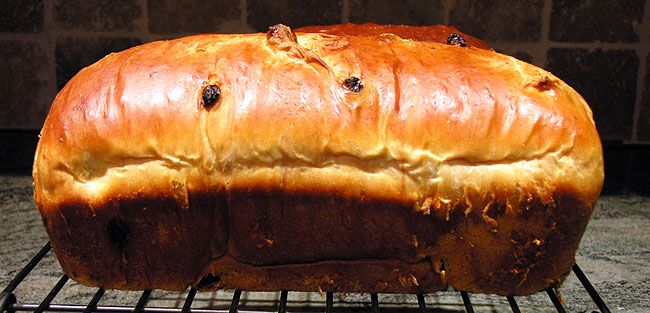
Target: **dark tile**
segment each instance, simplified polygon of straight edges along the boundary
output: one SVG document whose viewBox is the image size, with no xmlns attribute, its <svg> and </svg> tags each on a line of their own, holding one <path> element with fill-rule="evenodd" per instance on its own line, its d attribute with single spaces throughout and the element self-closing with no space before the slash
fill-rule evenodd
<svg viewBox="0 0 650 313">
<path fill-rule="evenodd" d="M 632 192 L 645 196 L 650 196 L 650 146 L 646 145 L 638 145 L 606 142 L 603 144 L 605 168 L 605 182 L 602 193 L 605 194 L 625 194 Z"/>
<path fill-rule="evenodd" d="M 631 154 L 630 163 L 630 169 L 629 185 L 631 190 L 644 196 L 650 196 L 650 147 L 646 146 L 641 146 L 641 147 L 634 149 Z"/>
<path fill-rule="evenodd" d="M 306 1 L 294 0 L 281 0 L 275 1 L 253 0 L 247 0 L 248 25 L 259 32 L 267 32 L 269 27 L 279 23 L 284 24 L 292 28 L 314 25 L 325 25 L 341 23 L 342 9 L 342 0 L 325 0 L 321 1 L 315 0 Z"/>
<path fill-rule="evenodd" d="M 130 0 L 117 0 L 113 1 L 91 0 L 57 0 L 54 4 L 54 10 L 53 14 L 55 22 L 62 28 L 67 30 L 74 29 L 79 29 L 97 31 L 134 30 L 136 27 L 136 20 L 140 18 L 142 14 L 142 9 L 137 2 Z"/>
<path fill-rule="evenodd" d="M 640 146 L 632 151 L 630 163 L 631 170 L 630 171 L 629 184 L 632 191 L 645 196 L 650 196 L 650 146 Z"/>
<path fill-rule="evenodd" d="M 59 90 L 81 69 L 95 62 L 110 53 L 120 51 L 142 43 L 139 39 L 129 38 L 112 38 L 104 37 L 86 38 L 64 37 L 57 40 L 55 55 L 56 63 L 57 85 Z"/>
<path fill-rule="evenodd" d="M 208 1 L 148 0 L 149 29 L 153 33 L 169 34 L 188 33 L 212 33 L 217 32 L 221 24 L 228 21 L 241 19 L 240 1 L 221 0 Z"/>
<path fill-rule="evenodd" d="M 524 0 L 515 1 L 497 0 L 493 1 L 471 0 L 454 1 L 450 9 L 449 24 L 456 27 L 463 32 L 481 39 L 488 42 L 493 41 L 533 42 L 539 40 L 541 35 L 541 29 L 542 13 L 544 4 L 544 0 L 522 1 Z"/>
<path fill-rule="evenodd" d="M 518 51 L 511 55 L 514 57 L 522 61 L 533 64 L 533 56 L 526 52 L 520 51 Z"/>
<path fill-rule="evenodd" d="M 44 6 L 42 0 L 3 0 L 0 6 L 0 32 L 39 32 L 43 30 L 44 14 Z"/>
<path fill-rule="evenodd" d="M 35 151 L 38 140 L 38 130 L 0 130 L 0 146 L 4 147 L 0 151 L 0 174 L 24 174 L 29 175 L 31 172 Z"/>
<path fill-rule="evenodd" d="M 603 140 L 630 140 L 631 136 L 637 84 L 637 73 L 640 60 L 634 50 L 609 50 L 605 51 L 598 49 L 591 51 L 584 49 L 552 48 L 547 51 L 547 69 L 566 82 L 575 89 L 586 99 L 593 111 L 596 124 L 600 135 Z"/>
<path fill-rule="evenodd" d="M 622 145 L 618 144 L 609 145 L 604 142 L 603 147 L 604 166 L 605 174 L 605 178 L 602 193 L 605 194 L 620 194 L 627 191 L 629 170 L 630 168 L 630 151 Z"/>
<path fill-rule="evenodd" d="M 0 74 L 0 96 L 0 128 L 11 128 L 40 127 L 49 107 L 49 103 L 42 103 L 43 94 L 47 93 L 48 83 L 46 78 L 48 66 L 46 50 L 37 43 L 11 40 L 0 40 Z"/>
<path fill-rule="evenodd" d="M 640 104 L 641 105 L 638 123 L 637 132 L 637 139 L 645 141 L 650 141 L 650 53 L 646 58 L 646 73 L 643 84 L 642 98 Z"/>
<path fill-rule="evenodd" d="M 417 26 L 443 24 L 444 22 L 444 8 L 441 0 L 433 1 L 405 0 L 401 1 L 387 0 L 350 0 L 350 22 L 357 23 L 363 23 L 370 22 L 380 24 L 411 25 Z"/>
<path fill-rule="evenodd" d="M 592 42 L 596 41 L 609 42 L 637 42 L 639 38 L 638 32 L 641 26 L 645 0 L 616 1 L 570 0 L 553 0 L 552 4 L 549 39 L 554 41 L 573 42 Z"/>
</svg>

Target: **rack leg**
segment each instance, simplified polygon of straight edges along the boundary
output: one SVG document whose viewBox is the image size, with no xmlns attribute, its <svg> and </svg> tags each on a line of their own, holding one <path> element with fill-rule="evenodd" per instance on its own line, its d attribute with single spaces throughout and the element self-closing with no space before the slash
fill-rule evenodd
<svg viewBox="0 0 650 313">
<path fill-rule="evenodd" d="M 327 313 L 331 313 L 333 309 L 333 293 L 331 292 L 327 292 L 326 295 L 326 307 L 325 312 Z"/>
<path fill-rule="evenodd" d="M 471 304 L 468 293 L 464 291 L 460 291 L 463 302 L 467 313 L 474 313 L 472 304 Z"/>
<path fill-rule="evenodd" d="M 513 312 L 514 313 L 521 313 L 521 312 L 513 296 L 507 296 L 507 299 Z"/>
<path fill-rule="evenodd" d="M 133 313 L 139 313 L 144 311 L 144 308 L 146 304 L 151 293 L 151 290 L 149 289 L 144 291 L 138 301 L 138 302 L 135 307 Z"/>
<path fill-rule="evenodd" d="M 427 311 L 426 306 L 426 302 L 425 302 L 423 294 L 417 294 L 418 305 L 419 307 L 420 313 L 426 313 Z"/>
<path fill-rule="evenodd" d="M 16 276 L 3 291 L 1 294 L 10 293 L 14 291 L 15 289 L 22 281 L 31 271 L 43 258 L 51 249 L 51 245 L 49 241 L 45 245 L 28 263 Z"/>
<path fill-rule="evenodd" d="M 197 291 L 197 290 L 192 287 L 189 292 L 182 309 L 181 312 L 182 313 L 189 313 L 191 310 L 191 306 Z"/>
<path fill-rule="evenodd" d="M 90 313 L 96 310 L 97 306 L 98 303 L 103 296 L 105 292 L 106 291 L 102 288 L 98 288 L 97 292 L 95 294 L 84 310 L 83 313 Z"/>
<path fill-rule="evenodd" d="M 238 307 L 239 301 L 241 294 L 242 291 L 240 290 L 235 290 L 229 310 L 229 313 L 235 313 L 238 311 Z"/>
<path fill-rule="evenodd" d="M 35 313 L 41 313 L 45 311 L 49 306 L 51 302 L 56 296 L 66 283 L 69 279 L 69 277 L 68 276 L 64 274 L 57 283 L 52 289 L 43 301 L 34 312 Z"/>
<path fill-rule="evenodd" d="M 596 305 L 599 309 L 601 313 L 610 313 L 610 311 L 602 299 L 587 278 L 580 268 L 577 263 L 574 263 L 572 270 L 589 294 Z"/>
<path fill-rule="evenodd" d="M 372 293 L 374 294 L 371 294 L 371 303 L 372 307 L 371 312 L 374 313 L 380 313 L 378 301 L 378 296 L 376 293 Z"/>
<path fill-rule="evenodd" d="M 559 313 L 566 313 L 554 289 L 552 288 L 547 288 L 546 291 L 548 295 L 555 307 L 558 312 Z"/>
<path fill-rule="evenodd" d="M 278 311 L 278 313 L 286 313 L 286 305 L 287 301 L 288 293 L 286 290 L 282 290 L 284 291 L 281 291 L 280 300 Z"/>
<path fill-rule="evenodd" d="M 12 310 L 9 310 L 9 306 L 16 303 L 17 302 L 16 298 L 14 294 L 10 292 L 4 292 L 0 294 L 0 313 L 6 312 L 11 313 L 16 312 Z"/>
</svg>

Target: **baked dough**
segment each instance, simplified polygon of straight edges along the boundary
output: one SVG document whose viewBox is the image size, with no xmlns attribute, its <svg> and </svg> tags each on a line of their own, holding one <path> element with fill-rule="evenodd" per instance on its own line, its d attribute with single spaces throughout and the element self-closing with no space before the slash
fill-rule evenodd
<svg viewBox="0 0 650 313">
<path fill-rule="evenodd" d="M 571 268 L 576 250 L 604 181 L 601 143 L 589 107 L 578 93 L 549 72 L 488 49 L 402 38 L 395 34 L 360 36 L 294 31 L 278 24 L 266 34 L 203 35 L 153 42 L 112 54 L 79 72 L 58 94 L 42 129 L 33 167 L 35 198 L 54 250 L 65 273 L 82 284 L 107 288 L 184 290 L 189 284 L 202 289 L 286 290 L 352 292 L 421 293 L 452 287 L 471 292 L 522 295 L 559 285 Z"/>
</svg>

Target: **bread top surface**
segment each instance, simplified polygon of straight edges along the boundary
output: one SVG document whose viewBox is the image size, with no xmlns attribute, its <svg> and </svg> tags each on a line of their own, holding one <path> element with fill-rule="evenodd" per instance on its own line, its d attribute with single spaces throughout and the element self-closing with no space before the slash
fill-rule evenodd
<svg viewBox="0 0 650 313">
<path fill-rule="evenodd" d="M 419 26 L 395 25 L 382 25 L 371 23 L 360 24 L 350 23 L 345 24 L 341 24 L 318 26 L 308 26 L 299 28 L 295 30 L 296 32 L 315 33 L 321 33 L 342 36 L 376 37 L 383 36 L 387 34 L 393 34 L 403 39 L 419 41 L 446 43 L 452 34 L 456 34 L 461 36 L 468 47 L 473 47 L 485 49 L 491 49 L 488 44 L 477 38 L 468 35 L 461 32 L 456 28 L 452 26 L 441 25 Z"/>
<path fill-rule="evenodd" d="M 423 210 L 441 209 L 455 201 L 468 201 L 470 194 L 488 198 L 533 196 L 551 202 L 554 190 L 568 191 L 592 207 L 602 187 L 603 175 L 602 147 L 588 106 L 580 95 L 552 74 L 511 57 L 487 50 L 405 39 L 393 34 L 373 37 L 342 36 L 319 33 L 295 33 L 282 25 L 266 34 L 223 35 L 200 35 L 150 43 L 115 53 L 80 71 L 57 95 L 42 130 L 34 165 L 35 198 L 41 210 L 53 210 L 63 203 L 75 201 L 98 207 L 114 199 L 149 194 L 173 194 L 186 201 L 188 191 L 256 188 L 405 201 Z M 222 94 L 213 106 L 203 106 L 202 91 L 206 85 L 219 85 Z M 363 87 L 359 91 L 346 88 L 345 80 L 358 77 Z"/>
</svg>

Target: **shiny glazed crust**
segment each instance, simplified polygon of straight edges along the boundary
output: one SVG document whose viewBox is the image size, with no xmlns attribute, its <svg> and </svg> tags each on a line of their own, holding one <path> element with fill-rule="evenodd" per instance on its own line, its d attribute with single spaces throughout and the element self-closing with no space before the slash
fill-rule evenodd
<svg viewBox="0 0 650 313">
<path fill-rule="evenodd" d="M 380 25 L 372 23 L 359 24 L 349 23 L 347 24 L 323 25 L 302 27 L 295 30 L 297 32 L 329 34 L 340 36 L 375 37 L 390 35 L 395 35 L 403 39 L 418 41 L 422 41 L 442 43 L 446 43 L 450 35 L 455 33 L 462 36 L 465 40 L 468 47 L 473 47 L 485 49 L 491 49 L 488 44 L 477 38 L 465 34 L 461 32 L 456 28 L 452 26 L 439 25 L 423 26 L 389 25 Z"/>
<path fill-rule="evenodd" d="M 110 55 L 79 72 L 56 97 L 41 133 L 34 164 L 35 198 L 57 257 L 68 275 L 82 284 L 122 289 L 184 289 L 190 284 L 202 289 L 295 290 L 350 292 L 429 292 L 443 289 L 448 284 L 465 291 L 509 295 L 529 294 L 560 283 L 571 268 L 577 247 L 603 183 L 602 150 L 589 107 L 573 89 L 547 71 L 489 50 L 401 38 L 396 35 L 356 36 L 298 32 L 277 24 L 267 34 L 203 35 L 147 44 Z M 203 96 L 206 86 L 219 86 L 221 93 L 215 103 L 206 103 Z"/>
</svg>

